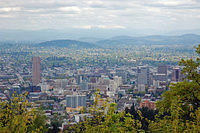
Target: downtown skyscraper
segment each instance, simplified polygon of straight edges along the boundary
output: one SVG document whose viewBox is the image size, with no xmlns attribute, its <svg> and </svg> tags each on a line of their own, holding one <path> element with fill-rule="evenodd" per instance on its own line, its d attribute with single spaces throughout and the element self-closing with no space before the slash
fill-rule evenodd
<svg viewBox="0 0 200 133">
<path fill-rule="evenodd" d="M 138 66 L 137 71 L 137 84 L 140 85 L 141 84 L 146 85 L 150 85 L 150 78 L 149 67 L 147 66 Z"/>
<path fill-rule="evenodd" d="M 32 80 L 33 86 L 35 86 L 40 83 L 41 79 L 41 73 L 40 58 L 38 57 L 33 57 L 32 66 Z"/>
</svg>

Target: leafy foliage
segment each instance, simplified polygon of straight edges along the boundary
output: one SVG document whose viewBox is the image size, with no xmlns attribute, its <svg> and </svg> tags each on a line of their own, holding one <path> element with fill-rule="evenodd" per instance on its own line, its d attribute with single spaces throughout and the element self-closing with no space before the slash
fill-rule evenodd
<svg viewBox="0 0 200 133">
<path fill-rule="evenodd" d="M 33 132 L 44 132 L 46 131 L 45 124 L 45 117 L 38 111 L 34 108 L 32 103 L 28 102 L 27 98 L 26 100 L 27 93 L 23 95 L 18 95 L 15 93 L 14 92 L 13 96 L 10 101 L 8 101 L 0 102 L 0 131 L 9 132 L 13 133 L 14 132 L 18 133 Z"/>
<path fill-rule="evenodd" d="M 196 132 L 200 131 L 200 77 L 200 73 L 199 69 L 200 65 L 200 57 L 195 60 L 191 59 L 187 60 L 181 60 L 180 65 L 183 66 L 182 74 L 186 77 L 185 78 L 182 82 L 174 83 L 176 84 L 171 84 L 170 89 L 171 90 L 167 91 L 162 95 L 163 99 L 162 101 L 158 102 L 159 111 L 159 115 L 157 117 L 156 121 L 152 122 L 150 126 L 150 127 L 152 131 L 175 132 Z M 196 49 L 196 53 L 200 56 L 200 44 Z"/>
<path fill-rule="evenodd" d="M 127 114 L 124 112 L 116 112 L 116 104 L 114 103 L 109 103 L 109 99 L 108 99 L 105 101 L 103 101 L 98 93 L 96 93 L 96 97 L 94 101 L 94 104 L 90 107 L 89 111 L 92 116 L 91 118 L 86 119 L 86 121 L 80 122 L 76 127 L 70 128 L 72 129 L 76 132 L 125 132 L 142 131 L 141 127 L 142 125 L 140 121 L 139 120 L 135 120 L 133 116 L 130 114 L 129 113 Z M 140 111 L 137 113 L 141 114 L 141 112 Z M 101 103 L 102 105 L 102 106 L 98 104 Z M 139 116 L 142 117 L 141 115 Z"/>
</svg>

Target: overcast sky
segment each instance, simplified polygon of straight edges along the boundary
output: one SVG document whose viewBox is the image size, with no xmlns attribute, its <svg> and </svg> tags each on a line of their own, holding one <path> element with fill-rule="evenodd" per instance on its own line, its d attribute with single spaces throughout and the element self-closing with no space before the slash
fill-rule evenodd
<svg viewBox="0 0 200 133">
<path fill-rule="evenodd" d="M 200 29 L 200 0 L 0 0 L 0 29 L 57 29 L 78 28 L 89 29 L 93 28 L 108 29 L 144 29 L 167 30 L 194 29 Z"/>
</svg>

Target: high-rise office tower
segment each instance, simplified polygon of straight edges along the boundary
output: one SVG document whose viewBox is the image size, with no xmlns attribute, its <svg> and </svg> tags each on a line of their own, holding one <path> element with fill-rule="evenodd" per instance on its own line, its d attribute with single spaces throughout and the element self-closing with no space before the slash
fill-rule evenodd
<svg viewBox="0 0 200 133">
<path fill-rule="evenodd" d="M 182 80 L 183 76 L 181 73 L 181 71 L 179 67 L 175 67 L 174 69 L 173 67 L 172 76 L 172 81 L 178 82 Z"/>
<path fill-rule="evenodd" d="M 168 67 L 165 65 L 159 65 L 157 69 L 157 74 L 155 76 L 155 80 L 163 81 L 167 81 L 167 73 Z"/>
<path fill-rule="evenodd" d="M 137 69 L 137 84 L 139 85 L 143 84 L 144 85 L 150 85 L 150 78 L 149 67 L 147 66 L 139 66 Z"/>
<path fill-rule="evenodd" d="M 41 73 L 40 62 L 40 58 L 38 57 L 33 57 L 32 68 L 32 80 L 33 86 L 35 86 L 40 83 L 41 77 Z"/>
<path fill-rule="evenodd" d="M 167 77 L 167 66 L 163 65 L 159 65 L 157 70 L 158 74 L 165 74 Z"/>
<path fill-rule="evenodd" d="M 127 71 L 124 69 L 117 69 L 116 72 L 116 76 L 121 77 L 122 77 L 122 81 L 124 85 L 125 84 L 127 83 Z"/>
</svg>

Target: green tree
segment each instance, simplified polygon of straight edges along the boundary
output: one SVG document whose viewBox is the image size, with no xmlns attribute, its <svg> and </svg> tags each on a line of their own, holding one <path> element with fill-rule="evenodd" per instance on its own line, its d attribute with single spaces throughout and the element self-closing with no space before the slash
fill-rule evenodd
<svg viewBox="0 0 200 133">
<path fill-rule="evenodd" d="M 77 132 L 135 132 L 144 131 L 141 129 L 142 125 L 141 122 L 139 120 L 135 120 L 133 116 L 130 114 L 128 113 L 127 115 L 124 111 L 122 112 L 116 112 L 117 103 L 110 103 L 109 100 L 110 99 L 104 100 L 101 99 L 99 94 L 97 92 L 95 97 L 94 104 L 90 107 L 89 111 L 92 117 L 93 118 L 88 118 L 84 121 L 79 123 L 74 127 L 68 128 L 67 131 L 73 132 L 71 131 Z M 141 112 L 139 110 L 138 113 L 142 120 Z M 104 104 L 99 104 L 99 103 L 103 103 Z"/>
<path fill-rule="evenodd" d="M 34 106 L 32 103 L 28 102 L 27 98 L 26 100 L 27 93 L 23 95 L 17 95 L 15 92 L 12 97 L 10 101 L 8 101 L 0 102 L 0 131 L 5 132 L 17 133 L 36 132 L 45 132 L 45 121 L 44 123 L 45 118 L 41 117 L 43 115 L 36 111 L 36 109 L 32 106 Z M 40 123 L 40 124 L 38 123 L 39 121 Z"/>
<path fill-rule="evenodd" d="M 175 83 L 170 85 L 170 90 L 165 92 L 162 96 L 163 100 L 162 100 L 157 104 L 159 109 L 159 114 L 156 121 L 151 123 L 150 127 L 152 131 L 174 132 L 196 132 L 200 131 L 200 121 L 199 123 L 200 117 L 200 70 L 199 72 L 200 64 L 200 59 L 198 56 L 195 60 L 193 59 L 184 60 L 182 59 L 179 64 L 183 67 L 182 72 L 185 78 L 184 78 L 182 82 Z M 196 49 L 196 53 L 200 56 L 200 44 Z"/>
<path fill-rule="evenodd" d="M 62 120 L 58 113 L 54 113 L 56 114 L 53 114 L 53 118 L 51 120 L 51 125 L 52 129 L 48 129 L 50 130 L 47 132 L 52 133 L 56 133 L 60 131 L 59 126 L 60 128 L 62 124 Z"/>
</svg>

